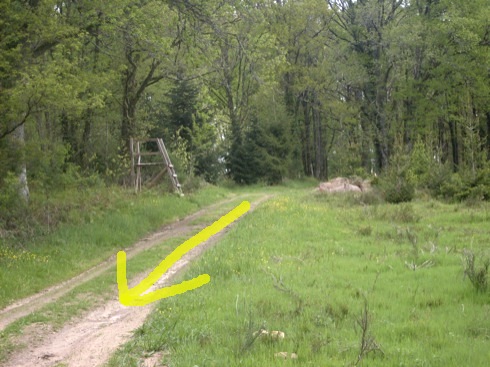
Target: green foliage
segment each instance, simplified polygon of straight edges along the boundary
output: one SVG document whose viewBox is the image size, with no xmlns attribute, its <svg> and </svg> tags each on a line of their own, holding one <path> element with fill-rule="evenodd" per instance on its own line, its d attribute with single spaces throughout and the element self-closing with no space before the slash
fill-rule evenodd
<svg viewBox="0 0 490 367">
<path fill-rule="evenodd" d="M 228 173 L 233 180 L 235 182 L 239 184 L 252 184 L 257 182 L 259 175 L 258 170 L 259 160 L 258 153 L 254 148 L 253 150 L 254 142 L 249 138 L 253 137 L 253 133 L 246 134 L 245 139 L 242 139 L 240 131 L 235 127 L 236 132 L 232 136 L 232 140 L 229 152 L 226 157 L 226 161 Z"/>
<path fill-rule="evenodd" d="M 46 192 L 50 192 L 59 189 L 63 189 L 73 184 L 77 177 L 76 171 L 80 168 L 67 162 L 68 152 L 68 148 L 61 144 L 53 144 L 50 146 L 38 144 L 32 144 L 27 148 L 26 159 L 29 176 L 34 185 L 38 185 Z"/>
<path fill-rule="evenodd" d="M 185 78 L 184 74 L 179 74 L 168 95 L 168 100 L 165 111 L 160 105 L 155 117 L 159 119 L 151 132 L 151 136 L 170 136 L 178 141 L 171 145 L 171 149 L 177 149 L 176 158 L 182 162 L 178 164 L 184 167 L 186 176 L 190 174 L 199 176 L 208 182 L 215 184 L 224 173 L 224 166 L 221 161 L 224 154 L 218 134 L 218 125 L 215 118 L 213 103 L 209 100 L 208 91 L 205 87 L 199 85 Z M 180 148 L 185 145 L 187 154 L 183 153 Z"/>
<path fill-rule="evenodd" d="M 435 194 L 443 199 L 457 201 L 469 200 L 474 201 L 486 201 L 490 200 L 490 165 L 488 164 L 479 170 L 475 174 L 470 171 L 459 172 L 448 175 L 438 186 L 433 187 Z"/>
<path fill-rule="evenodd" d="M 281 123 L 267 123 L 259 124 L 257 120 L 253 120 L 250 128 L 245 135 L 244 142 L 236 148 L 234 155 L 229 157 L 230 163 L 229 168 L 232 176 L 235 182 L 240 183 L 250 184 L 262 181 L 270 185 L 280 183 L 286 175 L 290 166 L 291 156 L 289 137 L 287 129 Z"/>
<path fill-rule="evenodd" d="M 177 132 L 185 142 L 189 157 L 181 157 L 184 176 L 197 175 L 214 184 L 226 173 L 237 182 L 247 184 L 261 181 L 270 184 L 304 175 L 318 177 L 372 173 L 381 168 L 387 201 L 399 202 L 411 199 L 414 187 L 430 190 L 436 196 L 453 200 L 489 200 L 487 158 L 490 151 L 488 113 L 490 91 L 487 20 L 490 14 L 485 0 L 462 3 L 446 1 L 423 3 L 366 0 L 362 2 L 310 0 L 254 4 L 248 1 L 227 3 L 205 2 L 196 7 L 187 2 L 139 1 L 118 0 L 116 4 L 87 2 L 6 1 L 0 4 L 0 181 L 9 171 L 16 172 L 26 163 L 33 190 L 56 190 L 58 186 L 75 184 L 82 176 L 95 174 L 107 182 L 127 183 L 129 173 L 127 141 L 131 137 L 161 137 L 170 141 Z M 408 169 L 399 166 L 396 148 L 399 139 L 408 147 L 414 142 Z M 25 137 L 13 137 L 17 125 L 25 127 Z M 25 145 L 26 151 L 8 148 Z"/>
<path fill-rule="evenodd" d="M 19 194 L 21 187 L 18 176 L 12 172 L 8 172 L 2 181 L 0 188 L 0 238 L 2 230 L 8 230 L 19 229 L 21 222 L 24 222 L 28 210 L 27 203 L 23 200 L 21 198 Z"/>
<path fill-rule="evenodd" d="M 208 123 L 204 123 L 200 126 L 194 123 L 191 135 L 192 147 L 192 159 L 194 163 L 194 170 L 197 175 L 203 177 L 208 182 L 216 184 L 217 182 L 224 173 L 224 166 L 221 161 L 223 156 L 222 148 L 220 146 L 216 127 Z"/>
<path fill-rule="evenodd" d="M 410 167 L 410 157 L 400 148 L 396 148 L 398 149 L 391 158 L 390 165 L 380 178 L 379 183 L 379 187 L 383 194 L 386 201 L 390 203 L 396 203 L 409 202 L 414 198 L 415 192 L 415 180 L 414 175 Z"/>
<path fill-rule="evenodd" d="M 461 194 L 464 190 L 465 185 L 461 176 L 459 173 L 452 173 L 446 181 L 442 182 L 439 191 L 440 196 L 445 199 L 454 200 Z"/>
<path fill-rule="evenodd" d="M 197 110 L 198 100 L 197 100 L 199 91 L 192 81 L 185 79 L 183 75 L 179 75 L 178 79 L 175 82 L 174 86 L 169 93 L 169 100 L 167 108 L 169 115 L 165 125 L 167 125 L 170 132 L 173 135 L 177 133 L 188 142 L 188 146 L 192 147 L 192 133 L 195 127 L 200 127 L 203 123 Z"/>
<path fill-rule="evenodd" d="M 175 169 L 179 176 L 179 182 L 185 181 L 187 177 L 192 177 L 194 174 L 192 158 L 191 154 L 188 147 L 189 143 L 177 132 L 173 138 L 168 146 L 168 152 Z"/>
<path fill-rule="evenodd" d="M 446 196 L 446 193 L 443 193 L 443 186 L 447 184 L 452 178 L 453 174 L 453 170 L 450 164 L 447 163 L 445 164 L 440 163 L 433 166 L 428 174 L 428 179 L 427 186 L 431 192 L 435 197 L 442 197 Z"/>
<path fill-rule="evenodd" d="M 474 252 L 465 249 L 462 259 L 463 259 L 464 273 L 468 278 L 477 292 L 481 292 L 482 293 L 486 291 L 488 286 L 488 273 L 490 266 L 490 259 L 484 259 L 480 267 L 478 267 Z"/>
<path fill-rule="evenodd" d="M 422 139 L 418 138 L 415 142 L 410 155 L 410 171 L 412 172 L 414 179 L 414 184 L 418 187 L 425 187 L 432 181 L 429 177 L 430 173 L 434 167 L 433 160 L 431 153 L 427 145 Z"/>
<path fill-rule="evenodd" d="M 383 190 L 385 200 L 390 203 L 398 203 L 407 202 L 411 201 L 414 197 L 415 191 L 415 186 L 411 183 L 405 178 L 400 178 L 393 174 L 385 176 L 382 182 L 381 186 L 382 192 Z"/>
</svg>

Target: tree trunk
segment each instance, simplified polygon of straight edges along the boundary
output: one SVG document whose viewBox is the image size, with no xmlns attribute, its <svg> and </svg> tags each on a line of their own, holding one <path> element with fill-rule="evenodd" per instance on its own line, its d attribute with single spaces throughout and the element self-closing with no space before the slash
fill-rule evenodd
<svg viewBox="0 0 490 367">
<path fill-rule="evenodd" d="M 303 148 L 302 151 L 303 165 L 305 174 L 313 176 L 311 157 L 310 138 L 311 133 L 310 130 L 310 106 L 304 94 L 308 92 L 303 92 L 302 103 L 304 119 L 304 129 L 302 129 L 302 144 Z"/>
<path fill-rule="evenodd" d="M 315 153 L 315 178 L 320 179 L 324 179 L 326 175 L 325 172 L 325 143 L 323 135 L 324 135 L 322 126 L 321 115 L 319 109 L 318 102 L 314 102 L 313 113 L 314 131 Z"/>
<path fill-rule="evenodd" d="M 455 122 L 451 120 L 449 122 L 448 120 L 450 136 L 450 140 L 452 151 L 452 157 L 453 169 L 455 172 L 458 170 L 459 164 L 459 147 L 458 140 L 457 127 Z"/>
<path fill-rule="evenodd" d="M 486 136 L 486 140 L 487 156 L 487 160 L 489 160 L 490 162 L 490 112 L 487 112 L 486 115 L 486 123 L 487 127 Z"/>
<path fill-rule="evenodd" d="M 84 117 L 84 128 L 82 136 L 82 147 L 80 162 L 81 166 L 86 168 L 88 167 L 90 156 L 89 158 L 90 148 L 90 141 L 92 125 L 93 113 L 92 109 L 88 108 L 85 112 Z"/>
<path fill-rule="evenodd" d="M 27 203 L 29 200 L 29 191 L 27 179 L 27 174 L 26 163 L 22 153 L 21 157 L 22 157 L 19 163 L 19 195 L 20 199 Z M 12 137 L 18 144 L 20 149 L 24 149 L 25 141 L 25 129 L 24 124 L 22 124 L 13 132 Z"/>
<path fill-rule="evenodd" d="M 128 70 L 126 72 L 124 83 L 123 97 L 122 110 L 121 133 L 121 139 L 124 144 L 126 152 L 129 152 L 130 148 L 129 146 L 131 137 L 134 137 L 134 129 L 136 110 L 136 104 L 137 102 L 134 97 L 136 71 L 136 67 L 133 63 L 131 66 L 128 66 Z"/>
</svg>

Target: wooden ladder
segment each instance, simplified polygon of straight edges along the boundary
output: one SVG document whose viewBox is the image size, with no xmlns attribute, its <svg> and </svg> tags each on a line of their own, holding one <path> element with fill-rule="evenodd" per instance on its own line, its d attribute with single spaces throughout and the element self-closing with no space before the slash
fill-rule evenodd
<svg viewBox="0 0 490 367">
<path fill-rule="evenodd" d="M 130 140 L 131 158 L 131 172 L 136 192 L 141 191 L 142 187 L 141 167 L 148 166 L 162 165 L 165 167 L 155 177 L 150 180 L 150 185 L 152 185 L 166 172 L 168 173 L 173 187 L 176 192 L 182 196 L 183 194 L 181 184 L 179 183 L 175 169 L 171 161 L 165 146 L 161 138 L 141 139 L 135 139 L 131 138 Z M 141 143 L 150 142 L 156 142 L 159 152 L 148 151 L 142 152 L 141 149 Z M 161 162 L 142 162 L 142 156 L 150 156 L 152 155 L 159 155 L 163 158 Z"/>
</svg>

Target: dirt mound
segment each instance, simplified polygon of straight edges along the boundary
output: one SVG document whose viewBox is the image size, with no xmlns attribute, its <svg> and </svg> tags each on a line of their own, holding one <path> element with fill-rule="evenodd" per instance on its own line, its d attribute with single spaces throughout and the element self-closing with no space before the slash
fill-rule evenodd
<svg viewBox="0 0 490 367">
<path fill-rule="evenodd" d="M 357 178 L 353 178 L 353 179 L 341 177 L 338 177 L 328 181 L 320 183 L 317 189 L 319 192 L 326 193 L 356 192 L 365 192 L 371 189 L 370 183 L 368 180 L 364 180 Z"/>
</svg>

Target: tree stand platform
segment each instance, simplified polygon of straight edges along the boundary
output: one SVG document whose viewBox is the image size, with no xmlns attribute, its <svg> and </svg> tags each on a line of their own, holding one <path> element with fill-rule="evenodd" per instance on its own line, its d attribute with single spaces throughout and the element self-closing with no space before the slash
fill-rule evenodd
<svg viewBox="0 0 490 367">
<path fill-rule="evenodd" d="M 152 178 L 148 181 L 148 186 L 154 186 L 159 179 L 167 172 L 169 176 L 175 192 L 182 196 L 183 196 L 181 185 L 178 180 L 175 170 L 162 139 L 160 138 L 137 139 L 131 138 L 130 140 L 131 162 L 131 177 L 135 188 L 135 192 L 141 191 L 143 183 L 141 171 L 142 167 L 157 166 L 162 166 L 164 167 Z M 158 151 L 142 150 L 143 144 L 155 141 Z M 162 160 L 143 162 L 143 156 L 160 156 Z"/>
</svg>

